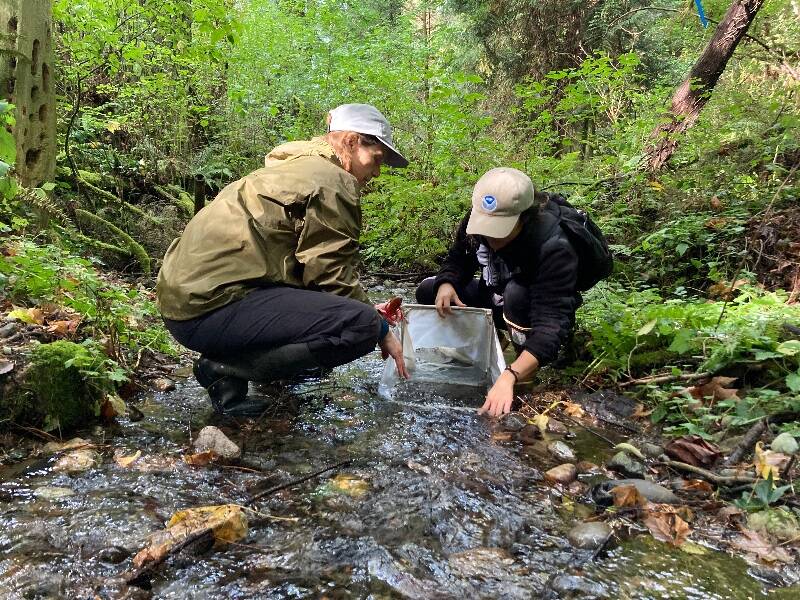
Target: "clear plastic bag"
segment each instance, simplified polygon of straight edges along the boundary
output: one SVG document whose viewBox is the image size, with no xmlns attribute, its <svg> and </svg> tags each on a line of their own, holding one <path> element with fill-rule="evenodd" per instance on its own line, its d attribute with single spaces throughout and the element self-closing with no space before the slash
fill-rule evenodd
<svg viewBox="0 0 800 600">
<path fill-rule="evenodd" d="M 478 388 L 490 386 L 500 375 L 505 367 L 505 362 L 490 309 L 453 307 L 453 314 L 443 318 L 439 317 L 434 306 L 413 304 L 403 306 L 404 317 L 397 327 L 396 332 L 401 341 L 406 365 L 411 375 L 410 383 L 418 384 L 422 383 L 467 386 Z M 393 398 L 400 383 L 393 360 L 386 360 L 379 387 L 379 395 L 384 398 Z"/>
</svg>

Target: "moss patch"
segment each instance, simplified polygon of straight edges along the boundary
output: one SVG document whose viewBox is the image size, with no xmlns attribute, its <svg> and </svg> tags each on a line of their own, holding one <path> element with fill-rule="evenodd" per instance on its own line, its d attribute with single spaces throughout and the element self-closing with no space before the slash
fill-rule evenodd
<svg viewBox="0 0 800 600">
<path fill-rule="evenodd" d="M 32 409 L 38 419 L 46 425 L 57 425 L 64 429 L 70 429 L 95 419 L 99 412 L 100 392 L 89 385 L 81 369 L 91 370 L 95 359 L 86 348 L 72 342 L 62 340 L 36 347 L 32 352 L 30 365 L 25 375 L 25 385 L 33 394 Z"/>
</svg>

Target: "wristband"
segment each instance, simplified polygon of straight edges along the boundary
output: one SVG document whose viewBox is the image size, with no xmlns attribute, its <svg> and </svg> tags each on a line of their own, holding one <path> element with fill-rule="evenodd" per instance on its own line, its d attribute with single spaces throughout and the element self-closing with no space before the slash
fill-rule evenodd
<svg viewBox="0 0 800 600">
<path fill-rule="evenodd" d="M 520 376 L 518 372 L 509 365 L 505 367 L 505 371 L 507 371 L 511 372 L 514 377 L 516 385 L 519 381 Z"/>
</svg>

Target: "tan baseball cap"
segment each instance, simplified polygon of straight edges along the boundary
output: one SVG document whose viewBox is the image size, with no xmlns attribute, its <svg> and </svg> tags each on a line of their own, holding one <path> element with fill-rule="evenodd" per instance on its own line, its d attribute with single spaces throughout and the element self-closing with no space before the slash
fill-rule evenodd
<svg viewBox="0 0 800 600">
<path fill-rule="evenodd" d="M 492 169 L 483 175 L 475 185 L 472 196 L 472 209 L 467 227 L 467 234 L 498 238 L 504 238 L 510 234 L 518 220 L 521 213 L 534 205 L 534 187 L 530 178 L 525 173 L 513 168 L 501 167 Z"/>
</svg>

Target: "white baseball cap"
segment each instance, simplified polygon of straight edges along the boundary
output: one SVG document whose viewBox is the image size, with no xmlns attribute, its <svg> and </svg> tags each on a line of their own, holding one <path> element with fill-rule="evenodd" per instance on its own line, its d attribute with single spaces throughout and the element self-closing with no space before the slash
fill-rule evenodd
<svg viewBox="0 0 800 600">
<path fill-rule="evenodd" d="M 510 234 L 517 222 L 521 213 L 534 205 L 534 187 L 530 178 L 525 173 L 513 168 L 501 167 L 492 169 L 483 175 L 475 185 L 472 196 L 472 209 L 466 230 L 468 234 L 497 238 L 504 238 Z"/>
<path fill-rule="evenodd" d="M 351 131 L 375 137 L 390 151 L 386 160 L 386 164 L 393 167 L 403 168 L 408 166 L 409 162 L 392 144 L 392 130 L 388 121 L 381 112 L 371 105 L 365 104 L 343 104 L 330 111 L 329 131 Z"/>
</svg>

